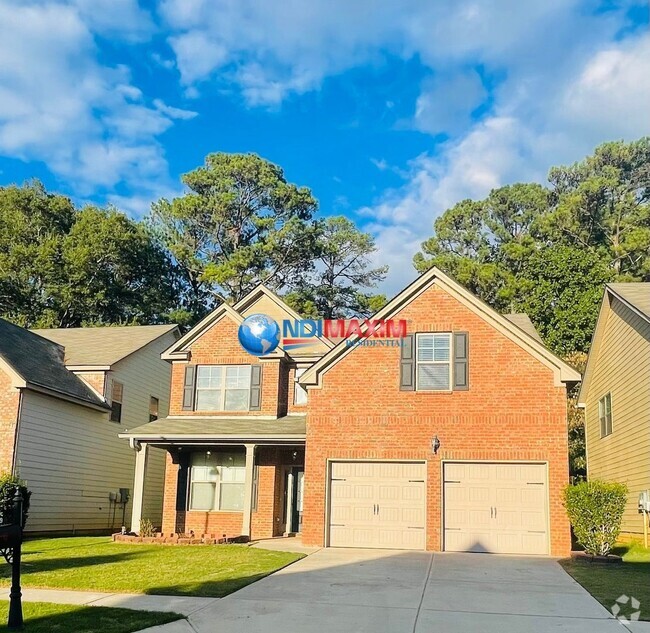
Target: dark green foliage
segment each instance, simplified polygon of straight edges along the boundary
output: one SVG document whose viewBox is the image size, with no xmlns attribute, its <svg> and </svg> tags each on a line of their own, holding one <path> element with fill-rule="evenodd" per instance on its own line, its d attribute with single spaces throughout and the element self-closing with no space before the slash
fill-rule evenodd
<svg viewBox="0 0 650 633">
<path fill-rule="evenodd" d="M 608 555 L 618 539 L 622 518 L 626 503 L 628 490 L 627 485 L 594 480 L 587 482 L 581 482 L 575 485 L 568 485 L 564 492 L 564 503 L 577 540 L 584 547 L 586 552 L 593 555 Z"/>
<path fill-rule="evenodd" d="M 504 312 L 527 312 L 548 346 L 561 355 L 579 351 L 588 351 L 605 283 L 615 281 L 650 281 L 650 137 L 634 142 L 614 142 L 601 145 L 586 160 L 571 166 L 555 167 L 550 170 L 548 189 L 537 184 L 517 184 L 496 189 L 482 201 L 464 200 L 445 212 L 434 224 L 434 236 L 423 243 L 422 251 L 414 257 L 415 266 L 421 273 L 435 265 L 450 274 L 498 310 Z"/>
<path fill-rule="evenodd" d="M 16 492 L 19 488 L 22 496 L 22 527 L 24 528 L 27 521 L 29 511 L 31 494 L 27 487 L 25 482 L 7 472 L 8 473 L 0 473 L 0 524 L 14 522 L 14 514 L 13 514 Z"/>
<path fill-rule="evenodd" d="M 370 258 L 376 250 L 373 236 L 360 231 L 349 219 L 341 216 L 328 218 L 318 223 L 314 253 L 314 264 L 307 273 L 303 275 L 296 285 L 296 289 L 285 296 L 286 302 L 303 315 L 311 317 L 320 317 L 329 319 L 356 316 L 369 316 L 381 308 L 386 302 L 385 296 L 364 292 L 364 289 L 373 288 L 386 277 L 388 266 L 372 268 Z"/>
<path fill-rule="evenodd" d="M 0 188 L 0 315 L 26 327 L 72 327 L 91 324 L 157 323 L 168 321 L 167 315 L 176 302 L 175 277 L 171 261 L 165 252 L 157 246 L 143 225 L 130 219 L 116 210 L 86 207 L 78 211 L 66 197 L 47 193 L 39 182 L 35 182 L 21 187 L 12 186 Z"/>
</svg>

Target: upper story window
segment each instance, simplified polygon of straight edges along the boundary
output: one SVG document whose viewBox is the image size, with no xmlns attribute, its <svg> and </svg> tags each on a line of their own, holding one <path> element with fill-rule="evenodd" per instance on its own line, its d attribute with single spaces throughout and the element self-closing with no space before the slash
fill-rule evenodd
<svg viewBox="0 0 650 633">
<path fill-rule="evenodd" d="M 198 366 L 197 371 L 195 409 L 203 411 L 248 411 L 251 395 L 251 365 L 234 365 L 232 366 Z"/>
<path fill-rule="evenodd" d="M 204 453 L 194 453 L 192 456 L 190 478 L 190 510 L 210 511 L 214 510 L 233 511 L 242 511 L 244 506 L 245 476 L 245 454 L 241 452 L 215 452 L 208 451 Z"/>
<path fill-rule="evenodd" d="M 298 383 L 298 380 L 303 373 L 308 369 L 306 368 L 297 368 L 295 371 L 294 396 L 294 404 L 300 406 L 307 404 L 307 390 Z"/>
<path fill-rule="evenodd" d="M 416 338 L 417 347 L 416 356 L 416 391 L 447 391 L 451 389 L 452 370 L 451 355 L 451 345 L 452 337 L 450 333 L 419 333 Z"/>
<path fill-rule="evenodd" d="M 150 397 L 149 414 L 149 421 L 151 422 L 159 418 L 159 399 L 153 396 Z"/>
<path fill-rule="evenodd" d="M 123 384 L 115 380 L 112 382 L 111 395 L 111 408 L 110 419 L 112 422 L 121 423 L 123 396 Z"/>
<path fill-rule="evenodd" d="M 613 432 L 612 416 L 611 393 L 608 393 L 600 399 L 598 405 L 599 411 L 600 433 L 601 438 L 609 435 Z"/>
</svg>

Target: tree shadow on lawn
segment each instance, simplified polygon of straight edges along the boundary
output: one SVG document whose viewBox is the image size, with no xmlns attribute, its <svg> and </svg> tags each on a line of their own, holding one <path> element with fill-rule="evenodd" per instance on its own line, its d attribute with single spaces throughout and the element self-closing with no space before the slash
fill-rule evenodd
<svg viewBox="0 0 650 633">
<path fill-rule="evenodd" d="M 158 612 L 138 611 L 121 608 L 112 608 L 77 605 L 62 605 L 47 603 L 36 603 L 24 602 L 23 606 L 24 620 L 24 631 L 31 633 L 130 633 L 154 626 L 163 624 L 182 619 L 182 615 L 171 612 Z M 0 603 L 0 633 L 10 630 L 5 626 L 8 608 L 7 603 Z"/>
<path fill-rule="evenodd" d="M 214 580 L 200 580 L 196 582 L 188 582 L 171 585 L 152 587 L 144 590 L 144 593 L 150 595 L 163 595 L 184 596 L 207 597 L 221 598 L 258 581 L 276 572 L 276 570 L 268 572 L 236 577 L 237 578 Z"/>
<path fill-rule="evenodd" d="M 40 558 L 41 554 L 36 553 L 39 557 L 32 559 L 35 553 L 31 552 L 22 559 L 21 570 L 23 579 L 29 585 L 30 575 L 54 571 L 67 570 L 100 565 L 104 565 L 108 563 L 119 563 L 137 557 L 137 552 L 121 552 L 108 555 L 103 555 L 53 558 Z M 11 566 L 7 565 L 0 565 L 0 581 L 4 580 L 9 581 L 11 577 Z M 43 552 L 43 554 L 48 554 L 48 552 Z"/>
</svg>

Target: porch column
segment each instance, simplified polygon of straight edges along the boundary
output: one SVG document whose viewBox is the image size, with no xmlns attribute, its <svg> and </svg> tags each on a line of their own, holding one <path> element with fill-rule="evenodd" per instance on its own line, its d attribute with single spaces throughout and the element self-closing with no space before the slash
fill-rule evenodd
<svg viewBox="0 0 650 633">
<path fill-rule="evenodd" d="M 251 534 L 251 519 L 253 495 L 254 475 L 255 444 L 245 444 L 246 451 L 245 472 L 245 483 L 244 506 L 242 524 L 242 536 L 247 536 L 250 540 Z"/>
<path fill-rule="evenodd" d="M 142 516 L 144 492 L 144 483 L 148 453 L 148 444 L 144 443 L 140 443 L 139 448 L 135 447 L 136 453 L 134 483 L 132 502 L 131 527 L 131 531 L 139 534 Z"/>
</svg>

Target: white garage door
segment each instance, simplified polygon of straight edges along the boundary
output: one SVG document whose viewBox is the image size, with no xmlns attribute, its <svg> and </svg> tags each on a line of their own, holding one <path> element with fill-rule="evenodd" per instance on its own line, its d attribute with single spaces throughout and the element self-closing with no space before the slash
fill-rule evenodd
<svg viewBox="0 0 650 633">
<path fill-rule="evenodd" d="M 382 462 L 336 462 L 331 464 L 329 546 L 334 547 L 384 548 L 393 549 L 415 549 L 420 550 L 425 548 L 425 510 L 426 506 L 425 483 L 426 465 L 422 463 Z"/>
<path fill-rule="evenodd" d="M 547 506 L 548 499 L 546 465 L 540 464 L 487 463 L 446 463 L 444 467 L 444 528 L 445 550 L 541 555 L 549 554 Z"/>
</svg>

